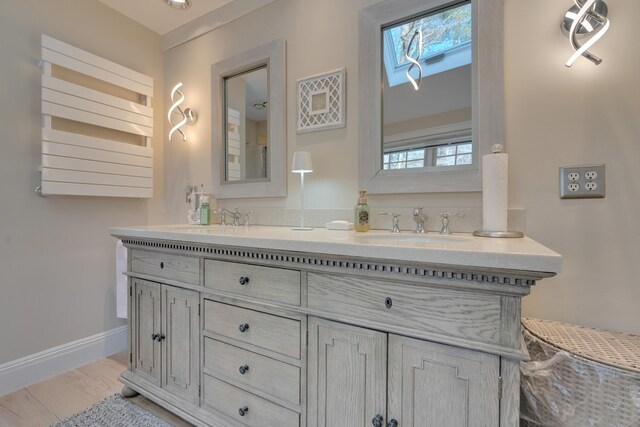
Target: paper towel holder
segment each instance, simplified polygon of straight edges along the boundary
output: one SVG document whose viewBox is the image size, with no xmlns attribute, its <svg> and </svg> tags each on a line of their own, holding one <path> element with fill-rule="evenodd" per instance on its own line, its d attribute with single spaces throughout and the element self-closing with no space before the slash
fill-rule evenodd
<svg viewBox="0 0 640 427">
<path fill-rule="evenodd" d="M 502 238 L 524 238 L 524 233 L 520 231 L 493 231 L 477 230 L 473 232 L 473 235 L 479 237 Z M 500 144 L 495 144 L 491 146 L 493 154 L 497 154 L 502 152 L 504 147 Z"/>
</svg>

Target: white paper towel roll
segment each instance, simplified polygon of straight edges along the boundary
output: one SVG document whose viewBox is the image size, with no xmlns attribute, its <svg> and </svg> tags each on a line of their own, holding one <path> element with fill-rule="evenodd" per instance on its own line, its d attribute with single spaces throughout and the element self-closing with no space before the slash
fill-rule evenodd
<svg viewBox="0 0 640 427">
<path fill-rule="evenodd" d="M 483 178 L 483 231 L 494 232 L 503 232 L 507 231 L 508 189 L 508 155 L 501 152 L 503 147 L 497 144 L 492 149 L 494 153 L 483 156 L 483 170 L 482 174 Z"/>
</svg>

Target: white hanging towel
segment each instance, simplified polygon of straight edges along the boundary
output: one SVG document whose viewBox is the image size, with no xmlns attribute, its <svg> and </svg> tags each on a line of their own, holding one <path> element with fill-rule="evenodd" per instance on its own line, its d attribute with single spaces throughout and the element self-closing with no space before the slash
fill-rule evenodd
<svg viewBox="0 0 640 427">
<path fill-rule="evenodd" d="M 117 318 L 127 318 L 128 311 L 127 286 L 127 278 L 124 274 L 127 270 L 127 249 L 123 244 L 121 240 L 118 240 L 116 246 L 116 290 Z"/>
</svg>

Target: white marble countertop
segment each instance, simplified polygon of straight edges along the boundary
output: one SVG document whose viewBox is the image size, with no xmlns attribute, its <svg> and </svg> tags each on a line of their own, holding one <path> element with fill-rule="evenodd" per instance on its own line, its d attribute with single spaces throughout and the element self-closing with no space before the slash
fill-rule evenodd
<svg viewBox="0 0 640 427">
<path fill-rule="evenodd" d="M 529 238 L 485 238 L 459 232 L 445 237 L 435 233 L 420 235 L 409 232 L 394 234 L 382 230 L 359 233 L 352 231 L 333 231 L 322 228 L 306 231 L 295 231 L 287 227 L 263 226 L 241 227 L 212 225 L 208 226 L 188 225 L 164 225 L 160 226 L 116 227 L 109 229 L 111 235 L 120 238 L 142 238 L 219 245 L 362 257 L 366 258 L 450 265 L 557 273 L 561 271 L 562 256 Z"/>
</svg>

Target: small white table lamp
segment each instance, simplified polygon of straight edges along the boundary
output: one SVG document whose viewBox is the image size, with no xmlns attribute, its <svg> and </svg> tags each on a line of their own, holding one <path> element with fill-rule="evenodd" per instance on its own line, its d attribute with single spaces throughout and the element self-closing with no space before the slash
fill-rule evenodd
<svg viewBox="0 0 640 427">
<path fill-rule="evenodd" d="M 301 209 L 300 207 L 301 222 L 300 227 L 291 228 L 293 230 L 301 231 L 312 230 L 313 228 L 304 226 L 304 177 L 305 173 L 313 172 L 313 168 L 310 153 L 305 151 L 298 151 L 294 153 L 292 165 L 292 173 L 300 173 L 301 187 L 300 191 L 301 193 Z"/>
</svg>

